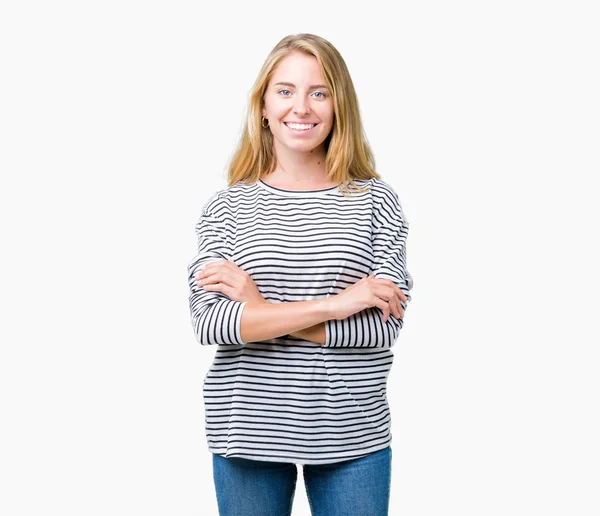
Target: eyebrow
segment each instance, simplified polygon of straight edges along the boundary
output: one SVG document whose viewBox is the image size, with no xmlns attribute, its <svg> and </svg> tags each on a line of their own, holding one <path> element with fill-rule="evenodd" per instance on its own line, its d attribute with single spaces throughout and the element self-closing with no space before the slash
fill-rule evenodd
<svg viewBox="0 0 600 516">
<path fill-rule="evenodd" d="M 281 85 L 285 86 L 296 87 L 293 83 L 287 82 L 278 82 L 274 84 L 277 85 Z M 309 87 L 309 89 L 324 88 L 328 89 L 327 88 L 327 86 L 322 84 L 318 84 L 320 85 L 313 85 Z"/>
</svg>

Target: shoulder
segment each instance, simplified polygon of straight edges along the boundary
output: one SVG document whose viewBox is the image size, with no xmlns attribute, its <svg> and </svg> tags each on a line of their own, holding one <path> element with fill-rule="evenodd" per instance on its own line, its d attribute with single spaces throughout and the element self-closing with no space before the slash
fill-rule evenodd
<svg viewBox="0 0 600 516">
<path fill-rule="evenodd" d="M 210 213 L 214 214 L 225 213 L 232 213 L 239 200 L 244 198 L 249 189 L 255 188 L 255 185 L 237 182 L 237 183 L 233 185 L 216 191 L 204 202 L 201 213 L 206 214 Z"/>
<path fill-rule="evenodd" d="M 407 224 L 408 222 L 403 211 L 400 197 L 396 188 L 391 183 L 379 178 L 370 179 L 374 210 L 379 214 L 385 215 L 385 218 L 398 218 Z"/>
<path fill-rule="evenodd" d="M 382 179 L 376 178 L 370 179 L 371 185 L 371 191 L 375 202 L 380 205 L 384 205 L 400 207 L 400 197 L 396 188 L 390 183 Z"/>
<path fill-rule="evenodd" d="M 388 182 L 382 179 L 378 178 L 373 178 L 369 180 L 371 185 L 371 190 L 374 196 L 380 198 L 399 199 L 398 193 L 394 187 Z"/>
</svg>

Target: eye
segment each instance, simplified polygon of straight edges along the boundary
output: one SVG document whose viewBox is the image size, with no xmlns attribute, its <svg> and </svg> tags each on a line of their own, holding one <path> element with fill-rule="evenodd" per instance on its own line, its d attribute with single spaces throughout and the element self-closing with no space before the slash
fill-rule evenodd
<svg viewBox="0 0 600 516">
<path fill-rule="evenodd" d="M 290 91 L 286 89 L 281 89 L 283 90 L 279 90 L 278 93 L 281 94 L 285 92 L 290 93 L 291 93 Z M 282 96 L 287 96 L 289 95 L 285 95 L 285 94 Z"/>
<path fill-rule="evenodd" d="M 322 95 L 318 97 L 316 97 L 321 99 L 326 97 L 327 95 L 323 92 L 317 91 L 313 94 L 318 95 Z"/>
</svg>

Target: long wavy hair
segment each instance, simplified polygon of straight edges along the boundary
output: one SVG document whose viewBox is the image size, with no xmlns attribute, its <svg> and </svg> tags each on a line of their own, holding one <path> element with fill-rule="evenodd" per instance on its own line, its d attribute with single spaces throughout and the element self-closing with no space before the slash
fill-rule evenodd
<svg viewBox="0 0 600 516">
<path fill-rule="evenodd" d="M 261 127 L 261 119 L 265 92 L 277 64 L 292 51 L 301 51 L 316 58 L 320 67 L 326 84 L 332 94 L 334 116 L 332 128 L 325 141 L 327 178 L 332 182 L 336 182 L 344 196 L 350 191 L 359 192 L 364 191 L 353 181 L 381 177 L 375 170 L 375 159 L 365 134 L 360 115 L 357 95 L 349 72 L 345 62 L 336 48 L 326 40 L 313 34 L 302 33 L 284 37 L 272 50 L 267 57 L 251 90 L 245 120 L 239 142 L 228 166 L 228 187 L 238 182 L 254 183 L 260 178 L 272 172 L 276 166 L 276 159 L 273 146 L 273 136 L 270 129 Z"/>
</svg>

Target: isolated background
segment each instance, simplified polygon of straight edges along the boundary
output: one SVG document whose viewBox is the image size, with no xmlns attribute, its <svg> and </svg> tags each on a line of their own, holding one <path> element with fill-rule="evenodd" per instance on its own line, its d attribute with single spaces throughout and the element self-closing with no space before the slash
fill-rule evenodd
<svg viewBox="0 0 600 516">
<path fill-rule="evenodd" d="M 225 167 L 238 137 L 250 88 L 268 51 L 286 34 L 311 31 L 330 40 L 343 54 L 354 80 L 367 133 L 382 177 L 397 189 L 410 226 L 407 252 L 414 288 L 389 380 L 394 455 L 391 507 L 393 515 L 599 515 L 600 509 L 599 334 L 594 320 L 598 311 L 598 188 L 600 127 L 599 20 L 590 2 L 478 1 L 235 3 L 123 0 L 96 2 L 3 2 L 0 8 L 0 212 L 2 242 L 0 351 L 0 512 L 4 515 L 216 516 L 210 456 L 205 439 L 201 386 L 215 351 L 195 342 L 189 318 L 186 268 L 196 251 L 195 225 L 205 199 L 226 185 Z M 293 515 L 309 514 L 300 476 Z"/>
</svg>

